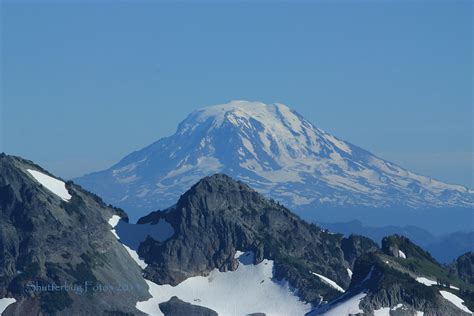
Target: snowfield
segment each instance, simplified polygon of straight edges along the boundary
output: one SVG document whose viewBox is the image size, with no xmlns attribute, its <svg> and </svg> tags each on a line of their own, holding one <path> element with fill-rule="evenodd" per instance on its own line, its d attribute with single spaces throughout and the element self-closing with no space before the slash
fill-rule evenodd
<svg viewBox="0 0 474 316">
<path fill-rule="evenodd" d="M 34 179 L 50 191 L 59 197 L 66 202 L 70 200 L 72 196 L 71 196 L 67 190 L 64 182 L 60 180 L 56 179 L 41 172 L 31 169 L 27 169 L 28 173 L 30 173 L 34 178 Z"/>
<path fill-rule="evenodd" d="M 163 315 L 157 306 L 161 303 L 166 302 L 172 297 L 176 296 L 183 301 L 212 309 L 220 315 L 233 315 L 237 316 L 260 312 L 268 316 L 275 315 L 304 315 L 312 310 L 311 304 L 303 302 L 293 293 L 286 281 L 277 281 L 273 279 L 273 260 L 264 260 L 257 265 L 253 265 L 253 252 L 237 252 L 235 257 L 239 259 L 239 266 L 235 271 L 219 272 L 216 268 L 207 276 L 198 276 L 189 278 L 174 287 L 170 285 L 159 285 L 147 280 L 152 298 L 146 301 L 137 303 L 136 307 L 141 311 L 150 315 Z"/>
<path fill-rule="evenodd" d="M 387 307 L 383 307 L 374 311 L 374 316 L 390 316 L 390 311 L 395 311 L 400 309 L 406 311 L 407 311 L 407 309 L 403 304 L 399 304 L 391 308 Z M 420 311 L 416 311 L 415 314 L 415 316 L 423 316 L 424 313 Z"/>
<path fill-rule="evenodd" d="M 435 281 L 431 280 L 424 277 L 420 277 L 416 278 L 416 281 L 427 286 L 430 286 L 435 285 L 438 283 Z"/>
<path fill-rule="evenodd" d="M 450 292 L 446 291 L 440 291 L 441 295 L 447 300 L 454 304 L 457 307 L 465 312 L 470 313 L 474 313 L 471 311 L 463 304 L 464 302 L 462 299 L 455 295 Z"/>
<path fill-rule="evenodd" d="M 290 288 L 288 282 L 273 280 L 273 260 L 264 260 L 257 265 L 253 264 L 253 253 L 249 252 L 245 253 L 237 252 L 235 257 L 239 259 L 239 266 L 235 271 L 221 272 L 215 269 L 207 276 L 198 276 L 189 278 L 174 287 L 170 285 L 159 285 L 145 279 L 149 287 L 149 291 L 152 298 L 146 301 L 137 302 L 136 308 L 150 315 L 163 315 L 157 305 L 169 301 L 171 297 L 176 296 L 183 301 L 212 309 L 222 315 L 242 315 L 260 312 L 270 315 L 304 315 L 312 310 L 312 305 L 301 301 Z M 121 242 L 131 257 L 141 268 L 145 269 L 147 265 L 138 255 L 136 251 L 140 242 L 149 236 L 158 240 L 165 240 L 173 235 L 174 231 L 169 223 L 162 221 L 155 225 L 146 224 L 140 225 L 133 225 L 121 221 L 119 216 L 113 215 L 108 222 L 112 228 L 111 232 Z M 141 230 L 137 237 L 132 235 Z"/>
<path fill-rule="evenodd" d="M 392 310 L 388 307 L 383 307 L 383 308 L 375 310 L 374 311 L 374 316 L 390 316 L 390 310 Z"/>
<path fill-rule="evenodd" d="M 462 303 L 464 302 L 461 298 L 450 292 L 441 290 L 440 293 L 444 298 L 452 303 L 457 307 L 462 310 L 469 313 L 473 313 Z M 437 282 L 426 278 L 424 277 L 417 277 L 416 281 L 423 284 L 427 286 L 437 285 Z M 452 286 L 449 287 L 452 289 L 459 290 L 459 288 Z"/>
<path fill-rule="evenodd" d="M 17 301 L 13 298 L 1 298 L 0 301 L 0 315 L 5 311 L 8 306 L 16 302 Z"/>
<path fill-rule="evenodd" d="M 374 316 L 390 316 L 390 311 L 394 311 L 399 310 L 405 311 L 404 314 L 407 313 L 407 308 L 401 304 L 396 304 L 398 305 L 391 307 L 393 308 L 387 307 L 383 307 L 379 309 L 374 310 Z M 415 316 L 423 316 L 424 313 L 419 311 L 415 311 Z"/>
</svg>

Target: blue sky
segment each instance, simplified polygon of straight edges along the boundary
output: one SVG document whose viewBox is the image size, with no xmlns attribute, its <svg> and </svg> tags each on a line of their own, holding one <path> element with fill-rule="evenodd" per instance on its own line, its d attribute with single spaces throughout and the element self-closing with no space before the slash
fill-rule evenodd
<svg viewBox="0 0 474 316">
<path fill-rule="evenodd" d="M 355 2 L 202 2 L 198 3 L 132 2 L 47 2 L 2 1 L 1 59 L 2 82 L 0 151 L 29 158 L 66 178 L 107 167 L 127 154 L 174 132 L 178 123 L 194 109 L 235 99 L 285 103 L 325 130 L 412 170 L 449 182 L 473 186 L 472 28 L 472 2 L 387 2 L 381 1 Z"/>
</svg>

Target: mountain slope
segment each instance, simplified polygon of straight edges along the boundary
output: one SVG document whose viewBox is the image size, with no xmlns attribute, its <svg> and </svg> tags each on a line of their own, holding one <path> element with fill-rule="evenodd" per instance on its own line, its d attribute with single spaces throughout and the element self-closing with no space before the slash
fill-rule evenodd
<svg viewBox="0 0 474 316">
<path fill-rule="evenodd" d="M 76 180 L 81 185 L 104 197 L 106 201 L 128 209 L 134 220 L 150 209 L 162 209 L 173 204 L 185 190 L 201 178 L 218 172 L 222 172 L 247 183 L 262 193 L 283 203 L 308 218 L 314 217 L 321 221 L 338 221 L 359 218 L 382 222 L 388 220 L 399 221 L 401 211 L 409 209 L 409 220 L 429 226 L 436 222 L 436 216 L 440 217 L 439 230 L 447 226 L 445 208 L 458 208 L 459 222 L 452 225 L 460 229 L 465 228 L 464 217 L 471 218 L 474 198 L 474 192 L 462 186 L 446 184 L 427 177 L 421 176 L 381 159 L 358 147 L 337 138 L 314 126 L 300 115 L 282 104 L 268 105 L 256 102 L 234 101 L 228 104 L 213 106 L 195 111 L 180 123 L 174 135 L 161 139 L 147 147 L 129 155 L 107 170 L 87 175 Z M 432 223 L 425 223 L 423 210 L 434 209 L 431 213 Z M 375 207 L 384 209 L 383 216 L 373 216 Z"/>
<path fill-rule="evenodd" d="M 0 309 L 1 315 L 52 315 L 56 314 L 89 315 L 176 315 L 190 314 L 213 315 L 263 315 L 345 315 L 358 312 L 370 315 L 381 310 L 421 311 L 429 315 L 465 315 L 473 306 L 473 287 L 462 280 L 471 273 L 463 263 L 457 277 L 439 264 L 426 252 L 404 237 L 391 236 L 382 240 L 382 250 L 370 239 L 354 235 L 346 237 L 326 231 L 304 221 L 277 202 L 267 199 L 246 185 L 221 174 L 202 179 L 183 194 L 175 205 L 163 211 L 153 212 L 140 219 L 138 224 L 129 224 L 124 211 L 105 205 L 100 199 L 72 183 L 63 182 L 31 162 L 17 157 L 0 155 L 0 164 Z"/>
<path fill-rule="evenodd" d="M 135 308 L 136 301 L 149 299 L 148 288 L 141 275 L 141 270 L 114 236 L 108 221 L 113 216 L 127 218 L 123 211 L 106 206 L 99 198 L 70 183 L 66 184 L 31 162 L 20 158 L 1 154 L 0 162 L 0 303 L 8 302 L 2 315 L 47 315 L 62 314 L 83 315 L 87 314 L 99 315 L 132 313 L 136 315 L 143 314 Z M 128 291 L 118 289 L 130 287 Z"/>
<path fill-rule="evenodd" d="M 433 259 L 430 254 L 414 244 L 409 239 L 396 235 L 383 238 L 382 245 L 382 250 L 364 254 L 356 260 L 351 285 L 344 294 L 329 304 L 320 308 L 319 313 L 326 315 L 348 315 L 340 311 L 349 309 L 355 313 L 359 311 L 365 314 L 386 315 L 418 315 L 421 311 L 425 315 L 471 315 L 470 310 L 474 310 L 473 292 L 474 288 L 452 274 Z"/>
<path fill-rule="evenodd" d="M 397 309 L 398 313 L 423 312 L 429 315 L 466 315 L 462 311 L 472 309 L 471 295 L 472 287 L 440 265 L 426 252 L 403 237 L 394 235 L 383 239 L 381 249 L 370 239 L 358 236 L 343 237 L 323 230 L 302 220 L 278 203 L 267 199 L 241 182 L 236 182 L 227 176 L 218 174 L 202 179 L 183 195 L 174 206 L 164 211 L 153 212 L 139 220 L 137 226 L 155 225 L 155 227 L 172 226 L 173 233 L 161 240 L 148 238 L 138 244 L 138 252 L 147 265 L 143 274 L 149 281 L 151 299 L 136 305 L 141 310 L 151 314 L 166 301 L 176 310 L 183 308 L 195 308 L 188 304 L 204 307 L 224 315 L 233 313 L 239 315 L 256 313 L 292 315 L 346 315 L 359 312 L 370 315 L 375 311 L 387 309 Z M 421 280 L 428 279 L 439 280 L 440 285 L 427 285 Z"/>
<path fill-rule="evenodd" d="M 197 183 L 180 198 L 176 206 L 166 212 L 154 212 L 139 220 L 138 224 L 147 224 L 162 221 L 170 223 L 174 229 L 174 236 L 164 242 L 148 239 L 139 246 L 138 252 L 148 264 L 145 274 L 148 278 L 158 284 L 169 284 L 176 285 L 190 277 L 207 274 L 214 269 L 221 271 L 234 270 L 237 262 L 236 253 L 243 251 L 252 254 L 251 264 L 258 264 L 265 260 L 273 260 L 275 278 L 288 280 L 291 286 L 298 289 L 298 295 L 308 302 L 317 303 L 333 298 L 339 291 L 311 271 L 331 280 L 342 287 L 347 287 L 351 281 L 347 270 L 352 268 L 352 262 L 347 257 L 357 257 L 363 252 L 376 250 L 376 245 L 371 241 L 362 237 L 341 238 L 342 236 L 326 232 L 314 225 L 308 224 L 277 203 L 266 199 L 258 193 L 242 183 L 236 182 L 227 176 L 218 174 L 204 179 Z M 358 243 L 360 239 L 367 240 L 363 247 L 350 246 L 350 244 Z M 341 243 L 348 244 L 343 251 Z"/>
</svg>

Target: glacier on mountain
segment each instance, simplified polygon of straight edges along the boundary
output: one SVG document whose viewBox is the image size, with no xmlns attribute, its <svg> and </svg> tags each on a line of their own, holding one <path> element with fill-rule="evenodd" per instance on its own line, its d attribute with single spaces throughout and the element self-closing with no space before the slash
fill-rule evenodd
<svg viewBox="0 0 474 316">
<path fill-rule="evenodd" d="M 467 187 L 448 184 L 409 171 L 376 156 L 361 148 L 335 137 L 316 127 L 300 115 L 283 104 L 271 104 L 243 101 L 233 101 L 226 104 L 208 107 L 195 111 L 180 123 L 175 134 L 161 139 L 141 150 L 132 153 L 107 170 L 90 174 L 75 180 L 80 184 L 103 197 L 108 202 L 127 209 L 133 220 L 151 210 L 162 209 L 175 203 L 179 196 L 200 178 L 216 173 L 225 173 L 248 184 L 267 196 L 279 201 L 295 211 L 337 207 L 400 208 L 418 209 L 459 207 L 468 209 L 473 207 L 474 195 Z"/>
</svg>

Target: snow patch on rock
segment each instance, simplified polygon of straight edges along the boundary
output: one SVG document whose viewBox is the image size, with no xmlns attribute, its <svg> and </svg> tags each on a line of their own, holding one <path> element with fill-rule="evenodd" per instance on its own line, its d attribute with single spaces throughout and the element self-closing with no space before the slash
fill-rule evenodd
<svg viewBox="0 0 474 316">
<path fill-rule="evenodd" d="M 388 307 L 382 307 L 382 308 L 375 310 L 374 311 L 374 316 L 390 316 L 390 310 L 392 310 Z"/>
<path fill-rule="evenodd" d="M 446 291 L 440 291 L 440 293 L 444 298 L 452 303 L 457 307 L 463 311 L 468 313 L 472 313 L 471 309 L 470 311 L 463 303 L 465 302 L 463 300 L 454 294 L 450 292 Z"/>
<path fill-rule="evenodd" d="M 16 302 L 16 299 L 12 298 L 1 298 L 0 301 L 0 315 L 5 311 L 7 307 Z"/>
<path fill-rule="evenodd" d="M 347 268 L 347 272 L 349 276 L 349 278 L 353 279 L 352 278 L 353 273 L 351 269 Z"/>
<path fill-rule="evenodd" d="M 436 285 L 438 283 L 435 281 L 431 280 L 424 277 L 417 277 L 415 280 L 420 283 L 425 285 L 428 286 Z"/>
<path fill-rule="evenodd" d="M 343 293 L 345 290 L 337 284 L 337 283 L 330 279 L 320 274 L 313 272 L 311 272 L 312 274 L 317 276 L 325 283 L 329 285 L 338 291 Z"/>
<path fill-rule="evenodd" d="M 72 197 L 67 190 L 64 182 L 36 170 L 27 169 L 28 173 L 30 173 L 33 177 L 33 178 L 47 189 L 65 201 L 68 202 Z"/>
</svg>

